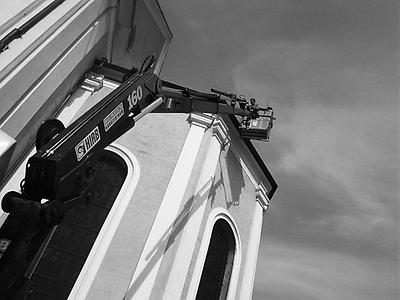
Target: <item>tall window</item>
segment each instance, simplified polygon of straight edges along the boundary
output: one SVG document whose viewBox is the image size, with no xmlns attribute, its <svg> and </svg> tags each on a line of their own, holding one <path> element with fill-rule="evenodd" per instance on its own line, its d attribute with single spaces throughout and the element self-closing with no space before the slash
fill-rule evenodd
<svg viewBox="0 0 400 300">
<path fill-rule="evenodd" d="M 224 219 L 218 219 L 215 223 L 213 228 L 209 246 L 196 297 L 196 299 L 226 299 L 232 272 L 234 258 L 236 245 L 234 235 L 230 226 Z"/>
<path fill-rule="evenodd" d="M 107 216 L 117 196 L 127 174 L 127 168 L 125 163 L 119 156 L 112 152 L 105 151 L 99 160 L 96 175 L 94 181 L 94 189 L 96 193 L 95 197 L 89 203 L 75 207 L 67 212 L 62 222 L 58 226 L 47 247 L 31 279 L 27 282 L 23 292 L 30 299 L 38 299 L 42 300 L 51 299 L 67 299 L 68 296 L 83 266 Z"/>
</svg>

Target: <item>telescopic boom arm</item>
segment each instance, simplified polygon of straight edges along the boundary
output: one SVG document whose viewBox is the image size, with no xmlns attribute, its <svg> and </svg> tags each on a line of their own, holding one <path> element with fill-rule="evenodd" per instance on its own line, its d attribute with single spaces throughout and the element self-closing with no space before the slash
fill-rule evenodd
<svg viewBox="0 0 400 300">
<path fill-rule="evenodd" d="M 272 108 L 258 108 L 253 98 L 248 101 L 242 97 L 212 89 L 212 93 L 204 93 L 162 80 L 147 68 L 138 73 L 128 72 L 124 75 L 122 84 L 78 119 L 65 129 L 60 121 L 52 120 L 44 122 L 39 129 L 36 140 L 37 151 L 28 161 L 24 180 L 21 185 L 21 193 L 13 191 L 6 194 L 2 201 L 2 209 L 10 214 L 0 228 L 0 298 L 5 297 L 9 299 L 17 292 L 19 288 L 32 274 L 56 225 L 60 223 L 64 215 L 65 211 L 81 202 L 90 199 L 92 193 L 90 188 L 96 169 L 96 162 L 104 149 L 124 133 L 131 129 L 140 118 L 150 112 L 179 113 L 201 112 L 206 113 L 235 115 L 241 118 L 239 130 L 243 137 L 268 140 L 274 118 Z M 263 122 L 261 127 L 256 122 Z M 108 67 L 113 66 L 103 62 Z"/>
</svg>

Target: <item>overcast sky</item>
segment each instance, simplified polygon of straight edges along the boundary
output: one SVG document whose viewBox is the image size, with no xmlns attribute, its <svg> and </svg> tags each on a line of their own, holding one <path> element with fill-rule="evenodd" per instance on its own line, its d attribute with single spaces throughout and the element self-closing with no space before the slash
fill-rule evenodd
<svg viewBox="0 0 400 300">
<path fill-rule="evenodd" d="M 162 74 L 163 78 L 203 90 L 213 87 L 257 98 L 260 103 L 273 105 L 277 116 L 270 143 L 256 143 L 257 148 L 279 185 L 269 210 L 265 215 L 253 299 L 399 299 L 399 178 L 398 27 L 398 1 L 342 0 L 262 0 L 254 1 L 224 0 L 170 0 L 160 2 L 174 36 Z"/>
</svg>

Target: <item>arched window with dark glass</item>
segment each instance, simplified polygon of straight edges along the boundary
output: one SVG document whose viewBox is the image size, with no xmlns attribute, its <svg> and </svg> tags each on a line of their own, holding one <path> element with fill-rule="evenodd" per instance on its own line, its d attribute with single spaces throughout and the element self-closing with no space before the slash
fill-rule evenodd
<svg viewBox="0 0 400 300">
<path fill-rule="evenodd" d="M 230 225 L 223 219 L 218 219 L 215 223 L 213 229 L 200 281 L 196 297 L 199 300 L 205 299 L 209 300 L 216 299 L 226 299 L 228 292 L 233 266 L 236 246 L 235 238 Z"/>
<path fill-rule="evenodd" d="M 58 226 L 40 260 L 36 269 L 31 278 L 26 284 L 22 293 L 30 299 L 38 299 L 42 300 L 51 299 L 67 299 L 91 250 L 94 243 L 127 175 L 127 167 L 123 159 L 116 154 L 110 151 L 104 151 L 97 164 L 97 170 L 93 184 L 94 184 L 95 195 L 91 201 L 77 206 L 68 211 L 63 220 Z"/>
</svg>

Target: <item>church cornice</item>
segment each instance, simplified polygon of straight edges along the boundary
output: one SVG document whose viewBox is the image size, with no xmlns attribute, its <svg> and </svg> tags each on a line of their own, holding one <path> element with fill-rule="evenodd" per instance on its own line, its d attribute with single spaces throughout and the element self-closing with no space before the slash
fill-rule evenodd
<svg viewBox="0 0 400 300">
<path fill-rule="evenodd" d="M 264 212 L 268 209 L 270 202 L 268 196 L 268 192 L 264 185 L 260 183 L 258 187 L 255 191 L 256 193 L 256 200 L 260 205 L 263 209 L 263 213 Z"/>
<path fill-rule="evenodd" d="M 228 129 L 224 122 L 220 119 L 216 119 L 216 120 L 213 124 L 212 130 L 213 128 L 213 134 L 217 139 L 221 145 L 223 147 L 224 147 L 230 143 L 230 137 L 228 133 Z"/>
<path fill-rule="evenodd" d="M 192 125 L 193 125 L 201 127 L 205 129 L 207 129 L 211 127 L 215 119 L 215 117 L 209 114 L 199 113 L 192 113 L 189 115 L 188 122 Z"/>
</svg>

